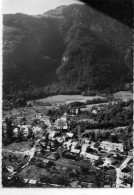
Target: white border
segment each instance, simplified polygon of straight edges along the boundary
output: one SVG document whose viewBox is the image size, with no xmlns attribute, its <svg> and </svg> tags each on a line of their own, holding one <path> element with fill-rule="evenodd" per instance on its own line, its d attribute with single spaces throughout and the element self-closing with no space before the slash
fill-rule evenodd
<svg viewBox="0 0 134 195">
<path fill-rule="evenodd" d="M 134 187 L 130 189 L 116 189 L 112 188 L 108 189 L 107 188 L 103 189 L 104 188 L 91 189 L 93 188 L 87 189 L 58 189 L 52 188 L 54 189 L 42 188 L 30 188 L 22 189 L 24 188 L 19 189 L 13 188 L 2 188 L 2 186 L 1 185 L 0 194 L 3 195 L 24 195 L 25 192 L 25 194 L 34 195 L 40 194 L 41 195 L 61 195 L 59 194 L 66 195 L 87 195 L 92 194 L 94 195 L 99 194 L 108 195 L 112 195 L 116 194 L 120 195 L 130 195 L 134 194 Z M 0 0 L 0 127 L 1 129 L 2 106 L 1 108 L 2 102 L 2 1 Z M 2 144 L 1 139 L 0 141 L 0 153 Z M 1 166 L 1 154 L 0 156 L 0 168 Z M 1 132 L 2 132 L 0 128 L 0 140 L 1 138 Z M 1 169 L 0 171 L 0 179 L 1 177 Z"/>
</svg>

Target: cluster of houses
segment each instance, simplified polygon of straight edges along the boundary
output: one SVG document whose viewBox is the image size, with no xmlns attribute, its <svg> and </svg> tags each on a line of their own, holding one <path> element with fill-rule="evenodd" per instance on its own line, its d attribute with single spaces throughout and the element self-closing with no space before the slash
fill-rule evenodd
<svg viewBox="0 0 134 195">
<path fill-rule="evenodd" d="M 20 135 L 23 136 L 24 140 L 31 139 L 31 137 L 34 141 L 35 137 L 36 137 L 40 138 L 39 143 L 36 147 L 36 153 L 40 154 L 43 149 L 51 153 L 58 151 L 60 151 L 62 157 L 63 157 L 67 156 L 64 154 L 69 153 L 68 158 L 72 156 L 76 157 L 77 155 L 77 159 L 89 160 L 92 164 L 94 167 L 95 165 L 97 169 L 101 169 L 101 167 L 113 168 L 116 169 L 120 166 L 121 166 L 122 161 L 120 161 L 120 165 L 115 166 L 117 165 L 115 164 L 119 164 L 119 157 L 121 156 L 125 156 L 124 158 L 126 158 L 127 157 L 123 154 L 124 150 L 123 144 L 121 143 L 113 143 L 109 141 L 103 141 L 99 143 L 99 144 L 88 139 L 85 139 L 82 135 L 79 140 L 74 137 L 74 133 L 69 129 L 68 120 L 67 114 L 66 113 L 61 117 L 57 119 L 52 123 L 49 116 L 47 116 L 42 113 L 38 113 L 35 118 L 46 125 L 46 128 L 44 129 L 39 125 L 35 125 L 33 126 L 24 124 L 20 125 L 21 121 L 23 121 L 25 117 L 17 117 L 18 124 L 13 130 L 13 137 L 17 139 Z M 118 178 L 130 177 L 130 173 L 128 172 L 124 173 L 121 168 L 120 174 L 117 173 Z M 96 166 L 96 162 L 100 160 L 101 158 L 101 163 L 97 165 Z M 54 147 L 56 142 L 58 147 Z M 131 153 L 128 155 L 132 157 L 132 154 Z M 117 185 L 118 188 L 121 185 Z M 131 157 L 130 160 L 132 159 Z M 127 167 L 127 162 L 126 165 Z"/>
</svg>

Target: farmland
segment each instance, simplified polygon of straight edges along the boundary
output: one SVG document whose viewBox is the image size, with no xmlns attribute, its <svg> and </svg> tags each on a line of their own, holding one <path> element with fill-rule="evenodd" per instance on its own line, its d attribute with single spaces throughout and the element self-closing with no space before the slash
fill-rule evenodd
<svg viewBox="0 0 134 195">
<path fill-rule="evenodd" d="M 90 96 L 74 95 L 54 95 L 56 96 L 51 96 L 47 98 L 40 99 L 35 101 L 36 102 L 48 103 L 59 104 L 70 103 L 76 101 L 82 102 L 86 102 L 86 100 L 91 100 L 100 98 L 104 98 L 100 96 Z"/>
<path fill-rule="evenodd" d="M 133 98 L 133 96 L 132 92 L 128 91 L 122 91 L 118 92 L 114 94 L 114 98 L 121 99 L 121 100 L 128 101 L 128 100 Z"/>
</svg>

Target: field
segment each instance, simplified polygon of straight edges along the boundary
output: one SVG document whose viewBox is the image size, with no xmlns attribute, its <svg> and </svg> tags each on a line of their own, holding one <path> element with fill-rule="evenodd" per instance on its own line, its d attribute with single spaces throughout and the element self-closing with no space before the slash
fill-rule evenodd
<svg viewBox="0 0 134 195">
<path fill-rule="evenodd" d="M 96 133 L 102 132 L 101 133 L 107 132 L 116 133 L 121 129 L 125 130 L 127 127 L 128 126 L 120 126 L 122 127 L 118 127 L 110 129 L 88 129 L 84 131 L 87 133 L 93 132 Z"/>
<path fill-rule="evenodd" d="M 21 171 L 20 174 L 22 176 L 24 177 L 22 178 L 28 179 L 39 180 L 41 176 L 41 175 L 45 175 L 47 171 L 46 170 L 45 168 L 40 168 L 34 165 L 30 165 L 28 166 Z"/>
<path fill-rule="evenodd" d="M 30 149 L 31 147 L 32 142 L 30 141 L 26 141 L 28 142 L 23 142 L 19 143 L 13 142 L 13 143 L 6 146 L 3 146 L 3 149 L 6 153 L 6 149 L 7 151 L 10 150 L 14 152 L 17 151 L 19 152 L 23 152 Z"/>
<path fill-rule="evenodd" d="M 92 124 L 94 124 L 98 122 L 93 120 L 95 119 L 90 119 L 84 118 L 77 121 L 78 122 L 85 122 L 86 121 Z"/>
<path fill-rule="evenodd" d="M 114 94 L 115 99 L 116 98 L 126 101 L 133 98 L 133 96 L 132 92 L 128 91 L 121 91 Z"/>
<path fill-rule="evenodd" d="M 37 100 L 35 101 L 38 102 L 46 103 L 49 102 L 47 103 L 58 104 L 63 104 L 67 103 L 67 104 L 75 101 L 86 102 L 86 100 L 91 100 L 99 98 L 103 99 L 102 98 L 104 97 L 98 96 L 90 96 L 74 95 L 55 95 L 57 96 L 52 96 L 50 97 Z"/>
</svg>

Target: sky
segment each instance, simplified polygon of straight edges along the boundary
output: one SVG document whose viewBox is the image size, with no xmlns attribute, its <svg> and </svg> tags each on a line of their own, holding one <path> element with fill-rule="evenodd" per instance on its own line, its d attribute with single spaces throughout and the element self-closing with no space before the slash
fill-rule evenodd
<svg viewBox="0 0 134 195">
<path fill-rule="evenodd" d="M 4 14 L 11 13 L 23 13 L 31 15 L 42 14 L 47 11 L 51 9 L 53 9 L 61 5 L 67 5 L 75 3 L 81 3 L 77 0 L 2 0 L 2 11 Z"/>
</svg>

